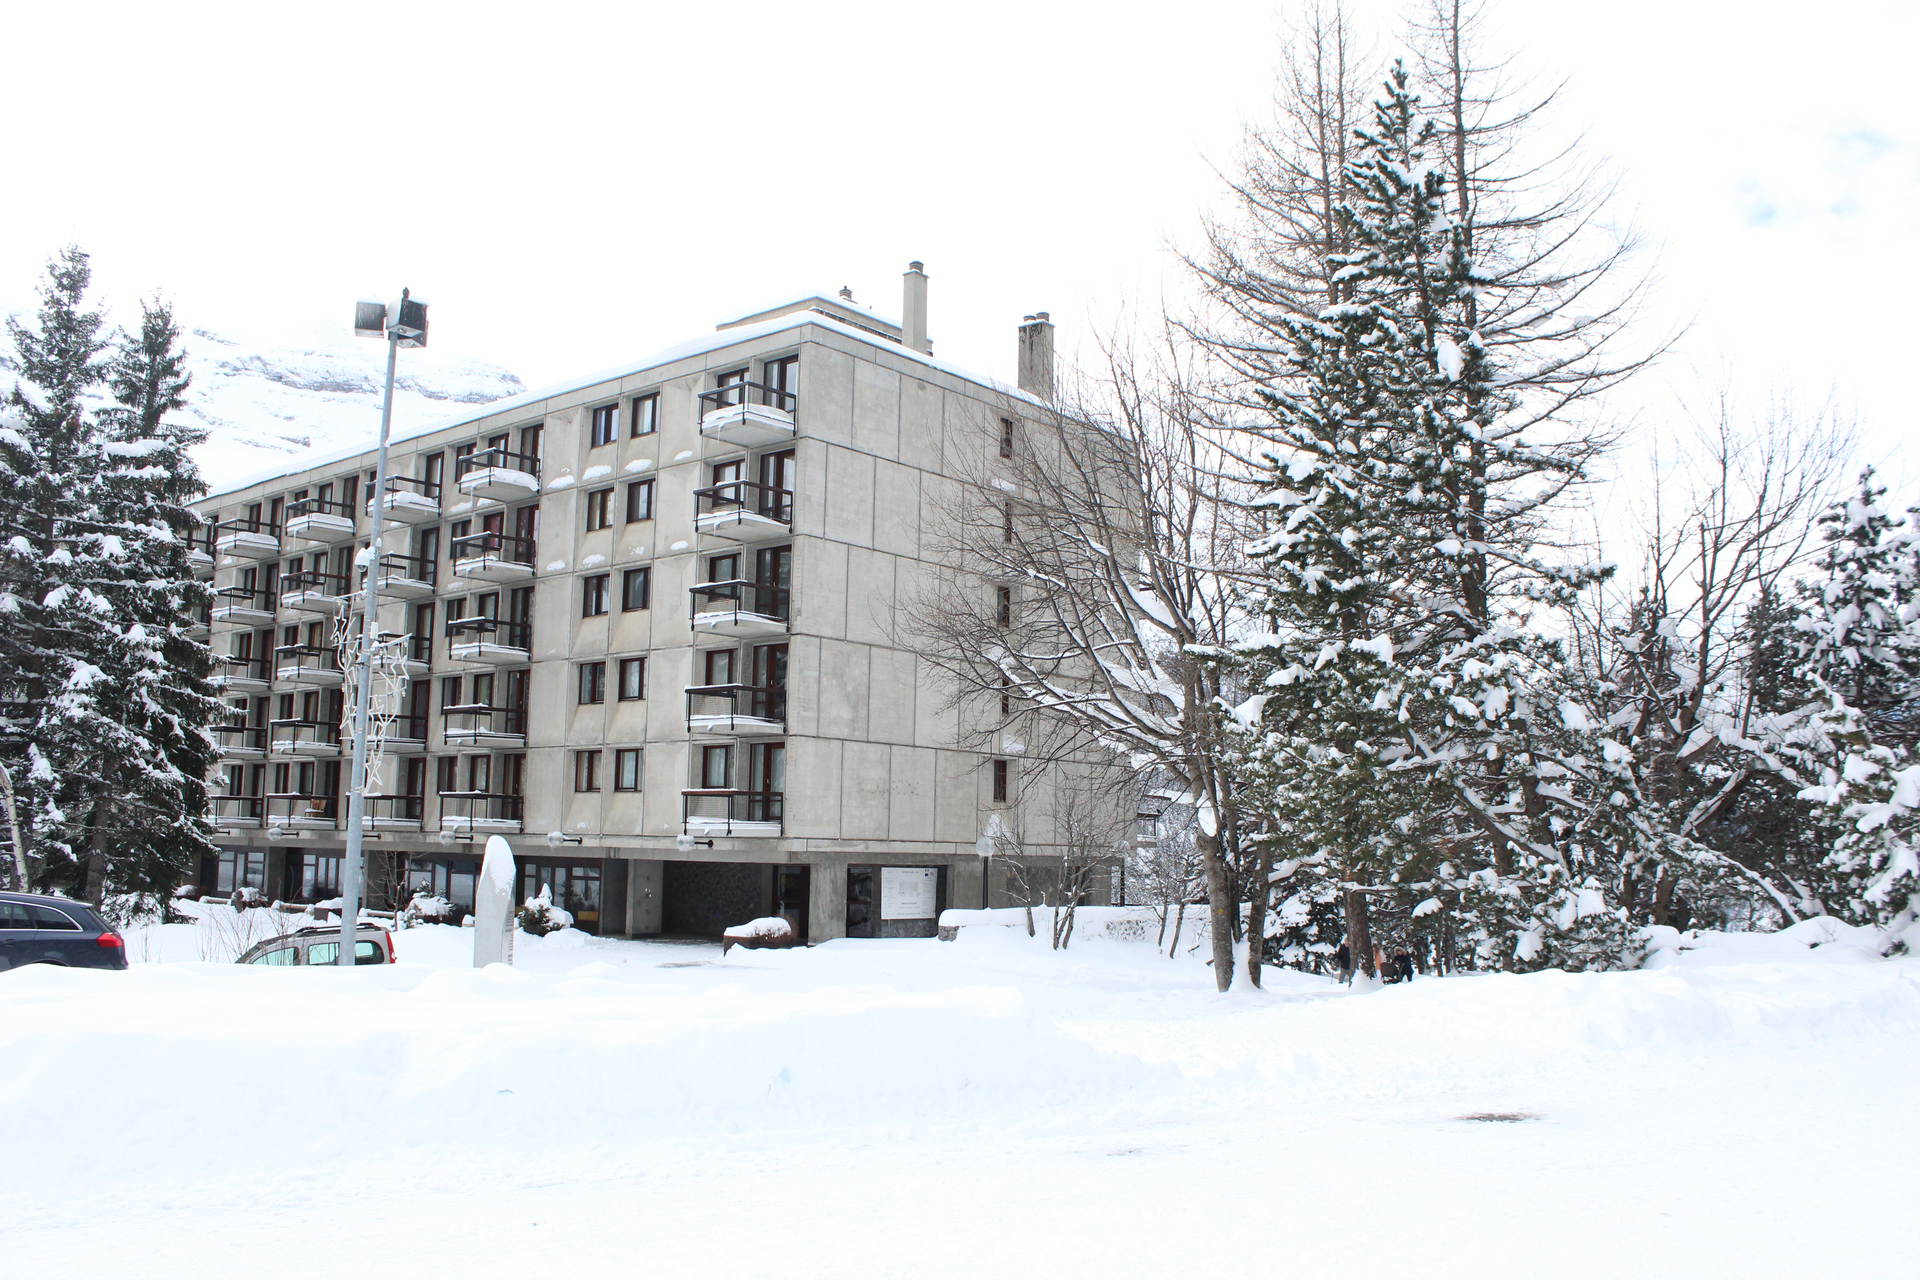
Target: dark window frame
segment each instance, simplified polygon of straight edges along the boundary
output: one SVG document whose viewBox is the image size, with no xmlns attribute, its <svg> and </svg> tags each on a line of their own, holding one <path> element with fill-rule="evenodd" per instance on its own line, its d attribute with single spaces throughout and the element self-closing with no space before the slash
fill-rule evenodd
<svg viewBox="0 0 1920 1280">
<path fill-rule="evenodd" d="M 582 577 L 581 604 L 581 618 L 606 616 L 610 611 L 610 574 L 602 573 Z"/>
<path fill-rule="evenodd" d="M 621 608 L 623 612 L 646 610 L 650 608 L 651 584 L 651 566 L 638 566 L 624 570 L 622 575 Z"/>
<path fill-rule="evenodd" d="M 614 443 L 619 437 L 619 425 L 620 403 L 616 401 L 611 403 L 593 407 L 590 412 L 590 449 Z"/>
</svg>

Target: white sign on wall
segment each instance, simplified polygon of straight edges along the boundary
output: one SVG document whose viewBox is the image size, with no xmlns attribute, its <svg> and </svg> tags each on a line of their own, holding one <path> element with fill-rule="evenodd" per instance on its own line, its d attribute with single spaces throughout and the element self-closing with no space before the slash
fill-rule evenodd
<svg viewBox="0 0 1920 1280">
<path fill-rule="evenodd" d="M 937 869 L 883 867 L 881 871 L 881 919 L 932 919 L 936 914 L 937 884 Z"/>
</svg>

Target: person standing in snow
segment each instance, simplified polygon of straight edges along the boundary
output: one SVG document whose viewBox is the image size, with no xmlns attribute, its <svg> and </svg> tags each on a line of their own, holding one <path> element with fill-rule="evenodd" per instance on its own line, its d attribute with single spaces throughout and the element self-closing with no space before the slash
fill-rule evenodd
<svg viewBox="0 0 1920 1280">
<path fill-rule="evenodd" d="M 1393 967 L 1395 975 L 1397 981 L 1408 982 L 1412 981 L 1414 968 L 1412 957 L 1406 949 L 1400 949 L 1393 957 Z"/>
<path fill-rule="evenodd" d="M 1376 945 L 1374 949 L 1374 974 L 1384 982 L 1392 980 L 1388 966 L 1387 955 L 1383 947 Z"/>
<path fill-rule="evenodd" d="M 1335 953 L 1335 963 L 1339 973 L 1339 980 L 1344 984 L 1350 985 L 1353 977 L 1353 960 L 1351 950 L 1347 943 L 1343 941 Z"/>
</svg>

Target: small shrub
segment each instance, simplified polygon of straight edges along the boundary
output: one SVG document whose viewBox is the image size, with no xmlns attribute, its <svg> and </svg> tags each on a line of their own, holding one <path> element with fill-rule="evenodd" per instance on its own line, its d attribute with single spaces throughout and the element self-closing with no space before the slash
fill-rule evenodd
<svg viewBox="0 0 1920 1280">
<path fill-rule="evenodd" d="M 409 928 L 424 924 L 454 923 L 456 919 L 455 909 L 449 900 L 441 896 L 425 893 L 415 893 L 406 906 L 397 913 L 395 919 L 396 925 L 401 928 Z"/>
<path fill-rule="evenodd" d="M 538 894 L 526 900 L 517 914 L 519 926 L 525 932 L 534 936 L 542 936 L 572 927 L 573 916 L 562 908 L 554 906 L 550 886 L 543 884 Z"/>
</svg>

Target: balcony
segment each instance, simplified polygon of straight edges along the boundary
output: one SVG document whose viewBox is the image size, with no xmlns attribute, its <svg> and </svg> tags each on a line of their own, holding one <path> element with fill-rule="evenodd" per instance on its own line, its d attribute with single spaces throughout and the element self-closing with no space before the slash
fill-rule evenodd
<svg viewBox="0 0 1920 1280">
<path fill-rule="evenodd" d="M 399 664 L 402 673 L 410 680 L 422 678 L 430 672 L 432 659 L 432 635 L 411 635 L 406 637 L 406 646 Z"/>
<path fill-rule="evenodd" d="M 388 720 L 382 738 L 383 747 L 386 752 L 394 754 L 414 754 L 426 750 L 428 743 L 428 719 L 425 715 L 392 717 Z"/>
<path fill-rule="evenodd" d="M 781 835 L 783 830 L 783 793 L 700 788 L 683 790 L 683 830 L 685 834 L 699 836 L 767 837 Z"/>
<path fill-rule="evenodd" d="M 338 758 L 341 754 L 341 727 L 337 723 L 304 719 L 274 719 L 268 725 L 269 749 L 274 756 L 314 758 Z"/>
<path fill-rule="evenodd" d="M 524 710 L 483 704 L 468 704 L 443 707 L 442 714 L 444 722 L 443 737 L 447 744 L 493 748 L 522 748 L 526 741 L 527 716 Z"/>
<path fill-rule="evenodd" d="M 412 477 L 388 476 L 385 491 L 377 503 L 380 513 L 388 520 L 411 524 L 432 523 L 440 519 L 442 486 L 437 482 Z M 376 502 L 370 498 L 368 505 L 369 516 L 373 514 Z"/>
<path fill-rule="evenodd" d="M 687 726 L 690 733 L 732 738 L 783 736 L 786 731 L 784 716 L 786 690 L 782 688 L 770 689 L 734 683 L 729 684 L 694 686 L 687 688 Z"/>
<path fill-rule="evenodd" d="M 237 585 L 214 589 L 212 596 L 211 621 L 249 627 L 272 626 L 276 617 L 275 601 L 266 591 L 250 587 Z"/>
<path fill-rule="evenodd" d="M 410 600 L 430 597 L 435 593 L 437 582 L 437 565 L 433 560 L 396 553 L 386 553 L 381 556 L 376 581 L 377 592 L 384 599 Z"/>
<path fill-rule="evenodd" d="M 424 797 L 419 795 L 367 795 L 362 820 L 362 830 L 367 831 L 420 831 L 423 825 Z"/>
<path fill-rule="evenodd" d="M 250 726 L 242 722 L 215 725 L 210 728 L 215 737 L 218 757 L 224 761 L 262 760 L 267 754 L 266 730 L 257 726 Z"/>
<path fill-rule="evenodd" d="M 208 606 L 189 616 L 183 624 L 183 630 L 188 637 L 204 642 L 209 639 L 211 627 L 211 607 Z"/>
<path fill-rule="evenodd" d="M 215 656 L 213 670 L 209 678 L 209 685 L 218 694 L 258 694 L 267 692 L 270 687 L 269 667 L 265 657 L 256 658 L 237 654 Z"/>
<path fill-rule="evenodd" d="M 534 575 L 532 539 L 490 531 L 455 538 L 451 544 L 452 570 L 454 576 L 470 580 L 495 583 L 521 581 Z"/>
<path fill-rule="evenodd" d="M 214 529 L 211 524 L 200 523 L 186 535 L 186 556 L 189 567 L 194 576 L 199 579 L 211 578 L 216 563 Z"/>
<path fill-rule="evenodd" d="M 524 797 L 476 791 L 460 792 L 442 792 L 440 831 L 454 834 L 517 833 L 523 829 Z"/>
<path fill-rule="evenodd" d="M 744 638 L 775 636 L 788 632 L 790 588 L 743 579 L 697 583 L 690 590 L 692 601 L 692 626 L 695 632 Z"/>
<path fill-rule="evenodd" d="M 795 434 L 794 416 L 798 400 L 792 393 L 757 383 L 737 382 L 701 394 L 701 436 L 750 449 L 775 446 L 792 440 Z"/>
<path fill-rule="evenodd" d="M 259 796 L 214 794 L 209 798 L 213 808 L 212 821 L 216 828 L 226 830 L 258 829 L 262 827 L 264 810 L 263 798 Z"/>
<path fill-rule="evenodd" d="M 337 796 L 294 793 L 274 793 L 266 796 L 267 829 L 270 836 L 290 834 L 305 831 L 334 830 L 339 824 L 339 801 Z"/>
<path fill-rule="evenodd" d="M 337 614 L 346 608 L 351 600 L 347 576 L 312 570 L 304 570 L 285 574 L 281 578 L 280 608 L 328 615 Z"/>
<path fill-rule="evenodd" d="M 262 520 L 247 518 L 219 522 L 214 528 L 215 538 L 214 549 L 218 554 L 253 560 L 273 560 L 280 557 L 281 545 L 278 526 Z"/>
<path fill-rule="evenodd" d="M 300 539 L 310 542 L 333 543 L 351 539 L 355 532 L 354 510 L 349 504 L 328 499 L 304 498 L 289 503 L 283 528 L 286 537 Z"/>
<path fill-rule="evenodd" d="M 449 642 L 449 657 L 455 661 L 510 665 L 529 661 L 531 628 L 528 622 L 504 620 L 485 616 L 449 620 L 444 628 Z"/>
<path fill-rule="evenodd" d="M 698 532 L 740 543 L 757 543 L 791 537 L 793 496 L 791 491 L 745 481 L 730 481 L 695 491 L 696 503 L 695 527 Z"/>
<path fill-rule="evenodd" d="M 312 645 L 297 644 L 279 646 L 275 651 L 275 678 L 283 682 L 311 687 L 336 687 L 343 684 L 344 674 L 338 662 L 338 652 L 335 648 Z"/>
<path fill-rule="evenodd" d="M 501 446 L 476 452 L 456 461 L 456 487 L 463 493 L 476 498 L 507 502 L 517 501 L 537 494 L 540 489 L 539 475 L 540 461 L 537 456 L 515 452 Z"/>
</svg>

